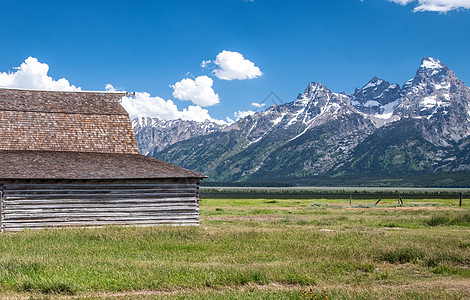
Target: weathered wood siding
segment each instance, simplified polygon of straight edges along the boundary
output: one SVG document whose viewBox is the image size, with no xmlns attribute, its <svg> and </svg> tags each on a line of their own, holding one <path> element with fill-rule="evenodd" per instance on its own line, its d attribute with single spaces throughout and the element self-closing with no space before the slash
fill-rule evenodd
<svg viewBox="0 0 470 300">
<path fill-rule="evenodd" d="M 176 180 L 166 179 L 164 180 L 131 180 L 97 181 L 16 181 L 4 182 L 0 185 L 1 191 L 1 231 L 13 231 L 25 229 L 36 229 L 53 227 L 123 225 L 148 226 L 165 224 L 178 225 L 199 225 L 199 195 L 197 179 L 182 179 Z"/>
</svg>

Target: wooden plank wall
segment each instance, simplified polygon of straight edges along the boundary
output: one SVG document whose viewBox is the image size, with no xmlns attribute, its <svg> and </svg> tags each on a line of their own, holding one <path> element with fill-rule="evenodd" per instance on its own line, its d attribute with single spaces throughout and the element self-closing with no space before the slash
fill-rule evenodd
<svg viewBox="0 0 470 300">
<path fill-rule="evenodd" d="M 91 226 L 120 225 L 148 226 L 165 224 L 178 225 L 199 225 L 199 195 L 197 178 L 186 180 L 148 180 L 93 182 L 70 181 L 44 182 L 28 182 L 24 181 L 4 182 L 0 186 L 2 190 L 1 209 L 1 231 L 15 231 L 25 229 L 37 229 L 55 227 L 68 227 L 72 226 L 81 227 Z"/>
</svg>

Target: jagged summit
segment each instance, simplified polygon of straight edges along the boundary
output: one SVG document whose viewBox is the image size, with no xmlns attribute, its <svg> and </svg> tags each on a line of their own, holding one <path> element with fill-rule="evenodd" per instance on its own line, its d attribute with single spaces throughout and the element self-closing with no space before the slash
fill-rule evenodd
<svg viewBox="0 0 470 300">
<path fill-rule="evenodd" d="M 306 91 L 310 90 L 314 89 L 312 90 L 317 90 L 317 89 L 319 90 L 324 89 L 328 90 L 328 88 L 326 86 L 319 82 L 310 82 L 305 90 Z"/>
<path fill-rule="evenodd" d="M 424 57 L 421 61 L 420 68 L 429 69 L 436 69 L 447 68 L 447 66 L 437 59 L 430 57 Z"/>
<path fill-rule="evenodd" d="M 396 112 L 401 117 L 429 118 L 441 109 L 437 109 L 447 107 L 457 99 L 453 100 L 455 94 L 467 89 L 464 85 L 447 66 L 435 58 L 425 57 L 421 62 L 420 66 L 417 71 L 415 77 L 409 80 L 404 85 L 400 97 L 400 104 Z M 454 91 L 451 93 L 451 88 Z"/>
<path fill-rule="evenodd" d="M 381 84 L 385 81 L 381 79 L 376 76 L 374 76 L 366 85 L 361 88 L 364 89 L 365 89 L 369 87 L 373 87 Z"/>
<path fill-rule="evenodd" d="M 384 80 L 374 76 L 368 83 L 361 88 L 357 88 L 354 93 L 350 95 L 352 105 L 362 113 L 373 115 L 380 118 L 389 118 L 394 108 L 398 103 L 397 101 L 400 94 L 400 86 L 397 84 L 391 84 Z"/>
<path fill-rule="evenodd" d="M 425 81 L 429 78 L 432 78 L 433 81 L 442 81 L 443 78 L 448 77 L 449 73 L 453 73 L 447 66 L 437 59 L 429 57 L 424 57 L 422 60 L 420 65 L 413 79 L 414 84 Z"/>
<path fill-rule="evenodd" d="M 470 132 L 470 124 L 467 120 L 469 115 L 468 112 L 470 108 L 470 90 L 445 64 L 434 58 L 424 57 L 416 73 L 415 77 L 406 82 L 401 92 L 400 99 L 400 104 L 394 112 L 399 118 L 404 118 L 425 119 L 430 121 L 424 130 L 427 134 L 427 139 L 435 144 L 447 146 L 469 136 Z M 462 122 L 458 120 L 466 120 Z"/>
<path fill-rule="evenodd" d="M 303 94 L 299 94 L 299 99 L 302 98 L 304 99 L 307 98 L 311 99 L 317 97 L 321 94 L 325 95 L 326 94 L 330 92 L 331 94 L 331 92 L 327 87 L 322 84 L 318 82 L 313 82 L 309 83 L 305 90 Z"/>
</svg>

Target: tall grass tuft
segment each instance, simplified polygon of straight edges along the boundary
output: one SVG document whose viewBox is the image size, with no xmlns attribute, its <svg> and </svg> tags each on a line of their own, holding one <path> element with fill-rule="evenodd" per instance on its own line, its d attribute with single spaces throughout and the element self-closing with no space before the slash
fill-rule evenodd
<svg viewBox="0 0 470 300">
<path fill-rule="evenodd" d="M 465 212 L 463 213 L 459 213 L 454 216 L 447 214 L 441 214 L 432 216 L 425 222 L 429 226 L 449 225 L 466 226 L 470 226 L 470 214 L 469 212 Z"/>
<path fill-rule="evenodd" d="M 424 255 L 421 250 L 415 248 L 407 247 L 402 248 L 394 249 L 383 252 L 378 255 L 379 260 L 382 261 L 394 264 L 415 263 L 424 258 Z"/>
<path fill-rule="evenodd" d="M 17 291 L 22 292 L 48 294 L 74 295 L 76 292 L 76 288 L 72 284 L 68 283 L 58 280 L 59 281 L 53 280 L 44 280 L 36 282 L 29 280 L 21 283 L 16 287 Z"/>
</svg>

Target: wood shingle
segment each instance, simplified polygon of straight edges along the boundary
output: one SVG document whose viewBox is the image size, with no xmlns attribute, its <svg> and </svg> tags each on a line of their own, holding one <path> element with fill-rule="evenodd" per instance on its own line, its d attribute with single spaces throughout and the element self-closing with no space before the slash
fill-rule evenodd
<svg viewBox="0 0 470 300">
<path fill-rule="evenodd" d="M 135 154 L 139 153 L 128 114 L 118 102 L 125 94 L 123 93 L 69 92 L 33 91 L 26 90 L 0 89 L 0 150 L 33 150 L 56 151 L 73 151 Z"/>
<path fill-rule="evenodd" d="M 10 151 L 0 150 L 0 162 L 10 162 L 0 164 L 0 179 L 79 179 L 83 180 L 92 179 L 145 179 L 184 178 L 204 178 L 204 175 L 152 158 L 136 154 L 107 153 L 87 152 L 59 151 Z"/>
</svg>

